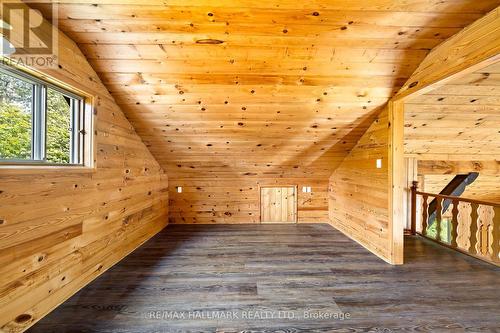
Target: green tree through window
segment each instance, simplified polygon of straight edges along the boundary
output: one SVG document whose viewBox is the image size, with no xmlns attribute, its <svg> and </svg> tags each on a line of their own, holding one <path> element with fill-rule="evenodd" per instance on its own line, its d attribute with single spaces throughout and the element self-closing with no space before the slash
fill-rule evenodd
<svg viewBox="0 0 500 333">
<path fill-rule="evenodd" d="M 0 158 L 5 159 L 31 159 L 32 122 L 32 105 L 34 85 L 5 74 L 1 74 L 0 87 Z"/>
<path fill-rule="evenodd" d="M 46 158 L 48 162 L 55 163 L 70 163 L 70 144 L 71 122 L 71 116 L 70 99 L 60 93 L 49 88 L 47 91 L 47 135 Z"/>
</svg>

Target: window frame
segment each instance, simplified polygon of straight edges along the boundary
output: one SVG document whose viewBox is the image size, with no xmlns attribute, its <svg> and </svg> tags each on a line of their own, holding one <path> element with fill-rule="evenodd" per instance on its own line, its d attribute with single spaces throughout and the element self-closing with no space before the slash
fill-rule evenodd
<svg viewBox="0 0 500 333">
<path fill-rule="evenodd" d="M 52 166 L 59 167 L 92 167 L 93 157 L 93 143 L 90 133 L 90 129 L 92 125 L 92 117 L 86 116 L 89 111 L 88 99 L 83 93 L 71 91 L 76 89 L 69 89 L 40 78 L 23 70 L 16 67 L 3 64 L 0 64 L 0 73 L 8 75 L 33 85 L 31 112 L 32 112 L 31 155 L 31 159 L 8 159 L 0 158 L 0 166 L 21 166 L 48 167 Z M 46 161 L 47 131 L 47 89 L 51 89 L 70 99 L 70 110 L 71 116 L 70 121 L 71 127 L 70 140 L 69 163 L 57 163 Z"/>
</svg>

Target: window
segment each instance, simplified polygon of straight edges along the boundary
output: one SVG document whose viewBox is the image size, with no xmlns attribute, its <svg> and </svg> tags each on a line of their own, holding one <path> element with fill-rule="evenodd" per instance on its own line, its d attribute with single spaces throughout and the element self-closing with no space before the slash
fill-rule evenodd
<svg viewBox="0 0 500 333">
<path fill-rule="evenodd" d="M 15 68 L 0 66 L 0 162 L 5 163 L 20 164 L 24 163 L 58 165 L 85 165 L 85 155 L 86 133 L 85 129 L 86 118 L 84 114 L 84 98 L 55 85 L 41 80 Z"/>
</svg>

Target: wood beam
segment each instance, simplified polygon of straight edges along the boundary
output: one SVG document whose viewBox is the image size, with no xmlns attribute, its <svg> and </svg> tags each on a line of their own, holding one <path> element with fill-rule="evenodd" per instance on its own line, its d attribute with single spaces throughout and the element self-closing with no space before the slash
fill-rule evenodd
<svg viewBox="0 0 500 333">
<path fill-rule="evenodd" d="M 418 162 L 418 175 L 433 175 L 456 174 L 463 174 L 471 172 L 478 172 L 485 175 L 500 175 L 500 161 L 458 161 L 436 160 L 422 160 Z"/>
</svg>

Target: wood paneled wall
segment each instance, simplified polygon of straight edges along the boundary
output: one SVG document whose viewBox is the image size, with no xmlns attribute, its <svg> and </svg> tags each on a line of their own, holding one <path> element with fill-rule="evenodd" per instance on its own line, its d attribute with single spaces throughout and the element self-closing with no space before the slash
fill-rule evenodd
<svg viewBox="0 0 500 333">
<path fill-rule="evenodd" d="M 500 18 L 499 14 L 500 6 L 468 26 L 464 29 L 433 49 L 394 97 L 388 103 L 390 127 L 389 146 L 389 222 L 392 234 L 392 253 L 395 257 L 397 263 L 403 263 L 403 231 L 405 192 L 407 184 L 403 166 L 405 153 L 412 158 L 411 145 L 408 140 L 409 130 L 417 130 L 412 124 L 407 123 L 405 117 L 408 112 L 407 107 L 429 92 L 440 88 L 448 83 L 472 73 L 477 77 L 478 71 L 496 63 L 500 60 Z M 478 158 L 475 140 L 478 139 L 474 126 L 482 126 L 484 119 L 480 118 L 472 122 L 473 115 L 464 122 L 464 131 L 459 130 L 455 127 L 450 130 L 458 135 L 442 139 L 450 134 L 446 129 L 446 122 L 441 122 L 443 115 L 439 115 L 435 120 L 438 125 L 434 128 L 428 128 L 426 122 L 421 123 L 416 135 L 423 135 L 423 141 L 429 144 L 414 157 L 421 158 L 426 154 L 427 159 L 456 159 L 474 159 Z M 464 97 L 461 101 L 454 97 L 440 97 L 430 104 L 451 101 L 449 109 L 452 113 L 465 104 L 467 108 L 476 108 L 481 115 L 483 110 L 488 115 L 487 105 L 495 98 L 482 98 L 482 103 L 474 104 L 479 100 L 475 98 L 467 99 L 469 89 L 465 89 Z M 490 125 L 487 120 L 484 127 L 486 135 L 478 140 L 483 142 L 482 149 L 490 145 L 496 152 L 498 147 L 493 143 L 499 135 L 488 129 Z M 458 119 L 449 119 L 454 126 L 460 127 L 462 123 L 462 112 L 457 112 Z M 440 151 L 433 155 L 432 149 L 440 146 L 445 147 L 446 154 Z M 460 141 L 458 146 L 452 142 L 455 137 Z M 414 116 L 426 117 L 425 113 Z M 487 91 L 479 88 L 480 94 Z M 466 150 L 468 155 L 463 154 L 462 149 Z M 450 96 L 457 94 L 449 91 Z M 437 145 L 433 145 L 435 141 L 439 141 Z M 481 155 L 479 158 L 487 159 Z"/>
<path fill-rule="evenodd" d="M 457 173 L 479 172 L 480 176 L 474 183 L 467 187 L 461 197 L 496 202 L 500 200 L 500 93 L 500 61 L 458 78 L 454 79 L 431 91 L 409 100 L 405 104 L 405 155 L 419 159 L 418 173 L 424 176 L 420 188 L 431 193 L 439 193 Z"/>
<path fill-rule="evenodd" d="M 95 112 L 96 168 L 91 170 L 61 168 L 49 169 L 0 169 L 0 332 L 16 332 L 24 330 L 163 228 L 167 222 L 168 200 L 168 184 L 166 176 L 103 85 L 76 45 L 67 36 L 59 34 L 59 68 L 42 72 L 96 97 Z"/>
<path fill-rule="evenodd" d="M 486 175 L 480 174 L 476 180 L 466 188 L 461 197 L 466 198 L 490 202 L 496 203 L 500 203 L 500 174 L 496 175 Z M 420 177 L 423 183 L 421 187 L 423 191 L 437 194 L 453 179 L 455 175 L 425 175 Z"/>
<path fill-rule="evenodd" d="M 459 161 L 476 160 L 491 161 L 500 160 L 500 62 L 498 62 L 457 79 L 427 93 L 411 99 L 405 103 L 405 154 L 422 160 L 454 160 Z"/>
<path fill-rule="evenodd" d="M 298 185 L 298 222 L 326 222 L 328 218 L 328 203 L 327 198 L 328 180 L 324 178 L 258 178 L 250 176 L 246 178 L 200 178 L 170 179 L 170 208 L 169 217 L 170 223 L 256 223 L 260 223 L 259 192 L 259 186 L 272 185 Z M 312 193 L 306 193 L 302 192 L 302 186 L 312 186 Z M 182 186 L 182 193 L 177 193 L 176 186 Z"/>
<path fill-rule="evenodd" d="M 403 84 L 432 48 L 497 6 L 499 0 L 445 0 L 438 2 L 434 0 L 306 1 L 283 0 L 273 1 L 223 0 L 217 1 L 165 0 L 95 0 L 91 3 L 77 0 L 58 0 L 60 26 L 80 47 L 134 127 L 168 175 L 172 183 L 184 183 L 184 194 L 172 194 L 170 219 L 174 222 L 218 223 L 254 222 L 258 220 L 258 183 L 280 182 L 313 186 L 312 200 L 299 192 L 304 201 L 299 207 L 299 221 L 319 220 L 326 212 L 326 181 L 373 121 L 376 113 Z M 50 0 L 34 0 L 29 3 L 50 17 Z M 316 192 L 314 183 L 323 178 L 323 191 Z"/>
<path fill-rule="evenodd" d="M 478 172 L 479 176 L 471 185 L 467 186 L 465 191 L 461 196 L 465 198 L 494 202 L 500 202 L 500 161 L 489 160 L 485 161 L 434 161 L 424 160 L 418 162 L 418 171 L 420 183 L 419 186 L 423 191 L 433 193 L 439 193 L 451 180 L 456 174 L 463 174 L 471 172 Z"/>
<path fill-rule="evenodd" d="M 389 134 L 388 111 L 386 107 L 374 123 L 370 126 L 368 130 L 330 178 L 329 187 L 329 211 L 330 223 L 336 228 L 385 260 L 391 262 L 391 251 L 392 235 L 389 224 L 388 207 L 389 183 L 388 164 Z M 382 159 L 382 167 L 377 169 L 377 159 Z"/>
<path fill-rule="evenodd" d="M 434 174 L 438 175 L 451 174 L 461 174 L 472 172 L 477 172 L 484 175 L 500 175 L 500 160 L 496 160 L 478 161 L 480 160 L 463 161 L 430 160 L 422 160 L 418 162 L 418 174 L 425 175 L 430 175 Z"/>
</svg>

